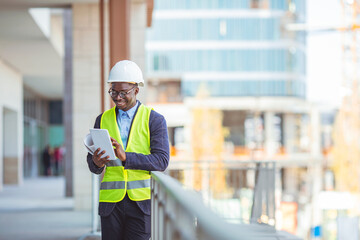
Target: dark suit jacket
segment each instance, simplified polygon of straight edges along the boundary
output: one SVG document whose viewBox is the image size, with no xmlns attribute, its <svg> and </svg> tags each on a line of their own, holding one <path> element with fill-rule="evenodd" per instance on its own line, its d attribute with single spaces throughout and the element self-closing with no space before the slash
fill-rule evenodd
<svg viewBox="0 0 360 240">
<path fill-rule="evenodd" d="M 149 124 L 150 136 L 150 142 L 151 154 L 147 155 L 140 154 L 131 152 L 126 152 L 126 161 L 127 162 L 123 163 L 125 169 L 138 169 L 150 171 L 163 171 L 167 168 L 169 160 L 169 144 L 167 128 L 166 121 L 162 115 L 152 110 L 150 114 Z M 108 216 L 112 212 L 114 208 L 116 203 L 99 202 L 99 216 Z M 135 201 L 144 214 L 150 215 L 151 211 L 151 200 L 147 200 L 143 201 Z M 90 171 L 96 174 L 101 174 L 105 167 L 99 168 L 95 165 L 92 159 L 92 155 L 88 154 L 87 157 L 87 161 Z M 100 114 L 96 119 L 94 126 L 94 128 L 100 128 L 100 122 L 102 114 Z M 115 112 L 118 114 L 118 111 Z"/>
</svg>

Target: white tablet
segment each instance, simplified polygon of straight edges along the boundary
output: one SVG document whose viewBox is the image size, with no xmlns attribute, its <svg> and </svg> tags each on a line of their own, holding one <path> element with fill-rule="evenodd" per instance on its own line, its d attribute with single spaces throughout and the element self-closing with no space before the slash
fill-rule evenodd
<svg viewBox="0 0 360 240">
<path fill-rule="evenodd" d="M 106 151 L 102 157 L 104 157 L 109 156 L 109 160 L 115 160 L 117 159 L 114 152 L 114 149 L 111 142 L 109 134 L 107 129 L 90 129 L 90 133 L 96 150 L 98 148 L 102 149 L 100 151 L 100 152 L 104 150 Z"/>
</svg>

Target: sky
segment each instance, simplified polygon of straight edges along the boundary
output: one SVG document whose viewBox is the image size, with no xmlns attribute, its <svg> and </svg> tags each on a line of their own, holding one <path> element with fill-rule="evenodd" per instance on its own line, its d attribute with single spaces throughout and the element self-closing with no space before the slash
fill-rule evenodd
<svg viewBox="0 0 360 240">
<path fill-rule="evenodd" d="M 309 31 L 307 39 L 307 96 L 310 101 L 333 107 L 338 107 L 341 102 L 341 97 L 344 90 L 341 85 L 342 79 L 342 71 L 343 67 L 342 58 L 342 34 L 337 31 L 318 32 L 314 31 Z M 322 27 L 337 26 L 341 25 L 342 20 L 340 0 L 307 0 L 307 21 L 310 27 Z"/>
</svg>

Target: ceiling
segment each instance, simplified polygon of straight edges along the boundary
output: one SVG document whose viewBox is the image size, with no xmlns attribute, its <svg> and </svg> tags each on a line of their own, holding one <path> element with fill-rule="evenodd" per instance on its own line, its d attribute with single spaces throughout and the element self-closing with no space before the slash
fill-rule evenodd
<svg viewBox="0 0 360 240">
<path fill-rule="evenodd" d="M 0 0 L 0 7 L 24 8 L 37 7 L 62 7 L 62 8 L 66 7 L 70 7 L 72 3 L 78 3 L 85 2 L 83 3 L 99 2 L 99 0 Z"/>
<path fill-rule="evenodd" d="M 59 99 L 63 97 L 63 58 L 56 50 L 48 37 L 46 37 L 29 12 L 29 8 L 40 7 L 59 7 L 63 8 L 70 7 L 72 3 L 89 2 L 99 2 L 95 0 L 10 0 L 0 0 L 0 58 L 17 71 L 21 73 L 23 77 L 24 85 L 36 93 L 48 99 Z"/>
<path fill-rule="evenodd" d="M 47 36 L 46 37 L 29 12 L 29 8 L 37 8 L 41 7 L 52 8 L 68 8 L 74 3 L 86 3 L 97 2 L 100 0 L 0 0 L 0 59 L 22 74 L 25 86 L 36 93 L 48 99 L 59 99 L 63 97 L 63 57 L 57 51 Z"/>
<path fill-rule="evenodd" d="M 63 92 L 63 84 L 62 75 L 63 67 L 62 58 L 49 40 L 40 29 L 30 14 L 27 8 L 18 8 L 2 7 L 0 6 L 0 58 L 13 68 L 21 73 L 23 77 L 24 84 L 35 92 L 47 98 L 51 98 L 55 99 L 62 98 Z"/>
</svg>

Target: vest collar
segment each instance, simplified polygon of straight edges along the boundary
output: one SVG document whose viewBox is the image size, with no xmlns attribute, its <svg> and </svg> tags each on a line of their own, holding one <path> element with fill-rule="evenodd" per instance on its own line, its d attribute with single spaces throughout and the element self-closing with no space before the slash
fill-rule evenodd
<svg viewBox="0 0 360 240">
<path fill-rule="evenodd" d="M 136 114 L 139 108 L 142 103 L 138 100 L 137 101 L 137 102 L 135 106 L 127 111 L 125 112 L 127 112 L 133 109 L 134 108 L 136 108 L 132 116 L 133 119 Z M 123 111 L 115 106 L 116 117 L 117 115 L 118 117 L 119 112 L 122 111 L 123 113 Z M 131 119 L 131 116 L 130 117 Z"/>
</svg>

